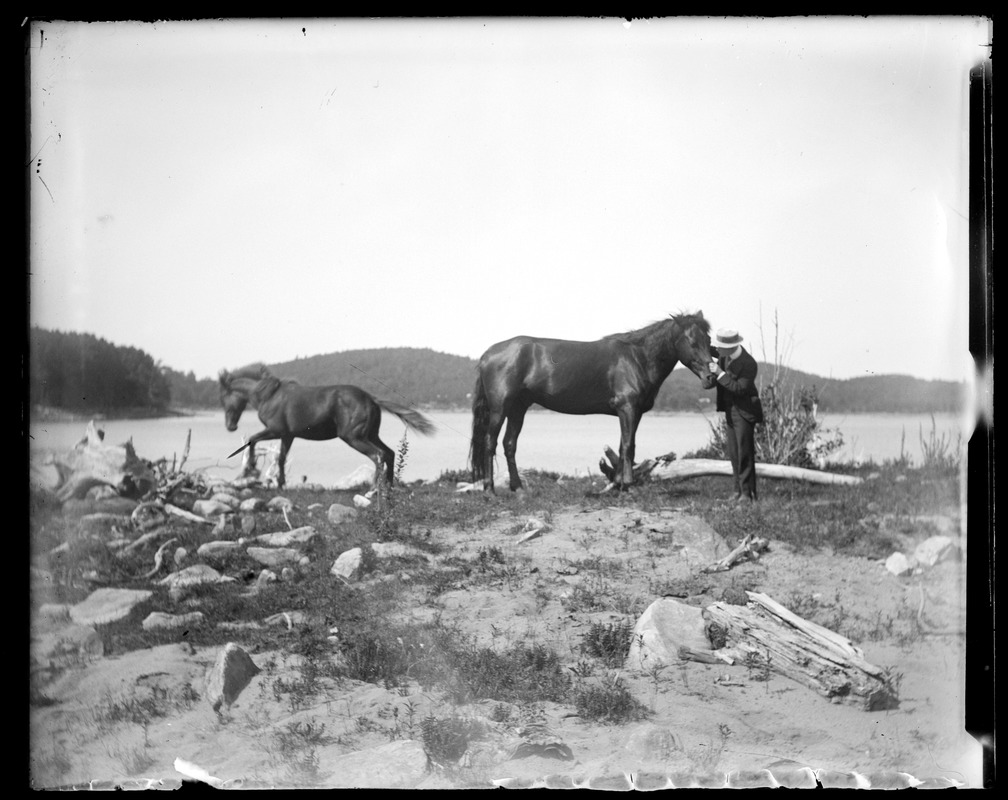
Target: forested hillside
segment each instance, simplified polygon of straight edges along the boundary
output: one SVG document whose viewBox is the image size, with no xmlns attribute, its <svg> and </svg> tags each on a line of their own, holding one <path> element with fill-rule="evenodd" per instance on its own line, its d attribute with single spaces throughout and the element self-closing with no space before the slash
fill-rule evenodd
<svg viewBox="0 0 1008 800">
<path fill-rule="evenodd" d="M 33 406 L 46 406 L 81 412 L 148 409 L 152 414 L 173 409 L 217 408 L 219 400 L 217 378 L 197 379 L 193 372 L 183 373 L 163 366 L 141 350 L 113 345 L 90 334 L 68 333 L 32 328 L 30 347 L 30 398 Z M 476 360 L 422 348 L 401 347 L 346 351 L 319 355 L 268 365 L 275 374 L 308 385 L 355 384 L 380 397 L 424 408 L 469 409 L 476 375 Z M 815 391 L 821 411 L 850 413 L 865 412 L 953 412 L 962 407 L 964 386 L 953 381 L 928 381 L 907 376 L 884 375 L 835 380 L 789 369 L 784 386 Z M 680 366 L 666 380 L 656 400 L 656 411 L 689 411 L 714 404 L 715 392 L 703 390 L 697 377 Z M 760 383 L 769 384 L 774 374 L 772 365 L 760 364 Z"/>
</svg>

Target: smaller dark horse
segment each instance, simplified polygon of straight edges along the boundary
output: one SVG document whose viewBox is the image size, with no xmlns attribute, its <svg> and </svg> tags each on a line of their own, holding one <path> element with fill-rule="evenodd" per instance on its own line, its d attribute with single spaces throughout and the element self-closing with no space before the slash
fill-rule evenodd
<svg viewBox="0 0 1008 800">
<path fill-rule="evenodd" d="M 652 408 L 661 385 L 679 361 L 697 375 L 705 389 L 713 388 L 715 380 L 709 369 L 710 353 L 709 323 L 699 311 L 693 314 L 678 314 L 634 331 L 609 335 L 595 341 L 576 341 L 519 336 L 493 345 L 481 356 L 474 392 L 470 462 L 474 481 L 484 480 L 484 488 L 493 491 L 493 461 L 501 426 L 507 421 L 504 445 L 512 492 L 522 487 L 515 460 L 517 440 L 528 408 L 534 404 L 565 414 L 605 414 L 618 416 L 621 431 L 619 465 L 615 483 L 624 488 L 632 484 L 636 434 L 642 415 Z"/>
<path fill-rule="evenodd" d="M 220 394 L 227 430 L 234 432 L 245 407 L 250 404 L 256 409 L 265 429 L 252 435 L 244 446 L 235 451 L 232 456 L 244 449 L 264 440 L 280 440 L 278 464 L 278 487 L 285 486 L 284 463 L 294 439 L 321 440 L 341 439 L 373 461 L 376 467 L 375 486 L 383 472 L 388 486 L 393 484 L 395 454 L 378 436 L 383 409 L 397 416 L 410 428 L 424 435 L 431 435 L 436 428 L 429 419 L 417 411 L 393 402 L 377 399 L 359 387 L 351 385 L 303 386 L 292 380 L 280 380 L 261 364 L 254 364 L 231 372 L 224 370 L 219 373 Z"/>
</svg>

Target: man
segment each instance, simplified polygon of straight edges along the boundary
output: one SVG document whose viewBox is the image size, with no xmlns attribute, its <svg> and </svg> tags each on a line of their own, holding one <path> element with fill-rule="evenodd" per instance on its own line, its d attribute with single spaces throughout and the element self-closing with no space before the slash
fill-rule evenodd
<svg viewBox="0 0 1008 800">
<path fill-rule="evenodd" d="M 756 385 L 757 369 L 756 361 L 742 346 L 743 339 L 736 329 L 723 328 L 718 330 L 712 345 L 717 349 L 718 359 L 709 364 L 710 372 L 716 376 L 717 388 L 716 410 L 724 412 L 727 428 L 726 443 L 732 466 L 735 485 L 735 503 L 757 501 L 754 430 L 755 424 L 764 422 Z"/>
</svg>

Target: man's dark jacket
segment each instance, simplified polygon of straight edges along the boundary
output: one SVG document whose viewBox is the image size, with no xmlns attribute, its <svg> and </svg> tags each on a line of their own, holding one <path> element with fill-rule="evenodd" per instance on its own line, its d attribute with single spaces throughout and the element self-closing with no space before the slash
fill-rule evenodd
<svg viewBox="0 0 1008 800">
<path fill-rule="evenodd" d="M 716 407 L 717 411 L 730 411 L 733 407 L 737 409 L 742 417 L 752 423 L 763 423 L 763 414 L 756 385 L 757 365 L 755 360 L 743 347 L 739 356 L 729 362 L 727 358 L 719 358 L 718 363 L 724 374 L 717 379 Z"/>
</svg>

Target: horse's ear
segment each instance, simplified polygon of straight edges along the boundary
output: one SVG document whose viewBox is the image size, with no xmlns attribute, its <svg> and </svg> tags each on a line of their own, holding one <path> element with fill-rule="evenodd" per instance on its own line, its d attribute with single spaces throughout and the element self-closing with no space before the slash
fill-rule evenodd
<svg viewBox="0 0 1008 800">
<path fill-rule="evenodd" d="M 221 369 L 219 372 L 219 381 L 222 386 L 226 386 L 229 381 L 229 372 L 225 369 Z"/>
<path fill-rule="evenodd" d="M 266 365 L 260 365 L 260 378 L 266 378 L 271 374 Z"/>
</svg>

